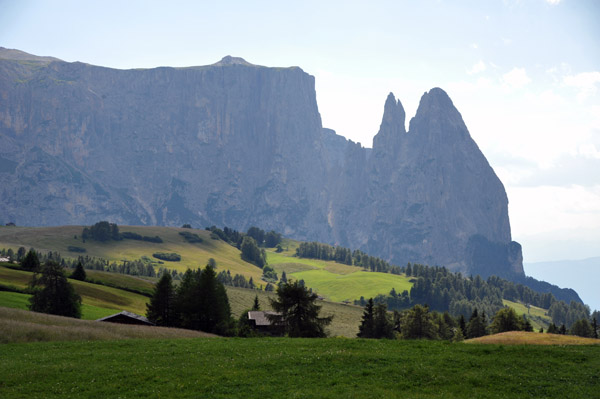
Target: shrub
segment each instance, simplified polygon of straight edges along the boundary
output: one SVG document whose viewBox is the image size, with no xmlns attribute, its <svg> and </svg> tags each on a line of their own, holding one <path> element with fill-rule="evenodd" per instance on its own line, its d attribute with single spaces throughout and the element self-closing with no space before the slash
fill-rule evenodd
<svg viewBox="0 0 600 399">
<path fill-rule="evenodd" d="M 203 242 L 202 238 L 197 235 L 198 234 L 187 232 L 188 231 L 184 232 L 180 232 L 179 235 L 180 235 L 189 243 L 201 243 Z"/>
<path fill-rule="evenodd" d="M 86 252 L 86 249 L 81 247 L 75 246 L 68 246 L 68 248 L 67 248 L 69 252 L 84 253 Z"/>
<path fill-rule="evenodd" d="M 175 253 L 153 253 L 153 255 L 152 256 L 158 259 L 166 261 L 177 262 L 181 260 L 181 256 L 179 254 Z"/>
</svg>

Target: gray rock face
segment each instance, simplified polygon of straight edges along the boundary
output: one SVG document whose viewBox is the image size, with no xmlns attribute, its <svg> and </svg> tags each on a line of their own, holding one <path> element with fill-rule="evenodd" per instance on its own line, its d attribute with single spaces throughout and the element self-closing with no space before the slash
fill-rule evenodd
<svg viewBox="0 0 600 399">
<path fill-rule="evenodd" d="M 91 224 L 103 218 L 117 223 L 163 225 L 225 225 L 243 230 L 254 225 L 300 239 L 317 240 L 360 249 L 402 265 L 408 261 L 442 265 L 465 272 L 503 275 L 522 274 L 520 245 L 511 242 L 506 195 L 502 185 L 472 139 L 448 96 L 439 88 L 425 94 L 407 134 L 403 107 L 391 94 L 387 99 L 380 131 L 374 138 L 372 151 L 323 128 L 315 99 L 314 78 L 298 68 L 266 68 L 229 56 L 214 65 L 202 67 L 117 70 L 19 54 L 0 48 L 0 218 L 23 225 Z"/>
</svg>

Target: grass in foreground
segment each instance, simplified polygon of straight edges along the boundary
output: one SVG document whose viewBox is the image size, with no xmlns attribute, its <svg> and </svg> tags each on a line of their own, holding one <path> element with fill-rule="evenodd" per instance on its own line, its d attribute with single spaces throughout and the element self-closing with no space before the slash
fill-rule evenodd
<svg viewBox="0 0 600 399">
<path fill-rule="evenodd" d="M 467 340 L 466 339 L 465 343 L 482 344 L 523 345 L 600 345 L 600 339 L 585 338 L 576 336 L 529 332 L 517 331 L 511 331 Z"/>
<path fill-rule="evenodd" d="M 82 320 L 21 310 L 0 307 L 0 343 L 4 344 L 17 342 L 87 340 L 108 340 L 138 338 L 193 338 L 215 336 L 210 334 L 189 330 L 156 327 L 138 326 Z M 2 397 L 2 386 L 0 382 L 0 397 Z"/>
<path fill-rule="evenodd" d="M 268 398 L 273 397 L 294 398 L 533 398 L 595 397 L 600 387 L 600 347 L 512 346 L 451 344 L 442 342 L 331 339 L 217 339 L 103 341 L 18 344 L 5 344 L 0 352 L 0 397 L 86 397 L 95 398 L 118 397 L 153 397 Z"/>
</svg>

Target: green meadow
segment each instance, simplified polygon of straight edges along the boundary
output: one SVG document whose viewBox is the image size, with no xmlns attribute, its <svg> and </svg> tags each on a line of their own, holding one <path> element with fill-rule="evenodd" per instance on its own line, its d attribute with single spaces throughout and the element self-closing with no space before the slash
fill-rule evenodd
<svg viewBox="0 0 600 399">
<path fill-rule="evenodd" d="M 268 339 L 203 338 L 196 339 L 46 342 L 42 343 L 3 344 L 0 353 L 0 398 L 54 398 L 161 397 L 176 398 L 199 397 L 222 398 L 526 398 L 594 398 L 600 388 L 600 346 L 513 346 L 470 344 L 455 344 L 433 341 L 365 340 L 357 339 Z"/>
<path fill-rule="evenodd" d="M 287 276 L 297 280 L 304 280 L 306 285 L 328 300 L 339 302 L 344 301 L 352 301 L 362 296 L 367 299 L 382 294 L 387 295 L 393 288 L 399 293 L 405 290 L 410 291 L 412 284 L 405 275 L 396 275 L 387 273 L 369 272 L 359 267 L 346 265 L 329 261 L 293 257 L 295 249 L 277 253 L 268 250 L 267 259 L 269 264 L 280 275 L 284 270 Z M 292 240 L 287 240 L 288 245 L 292 248 L 296 246 Z"/>
</svg>

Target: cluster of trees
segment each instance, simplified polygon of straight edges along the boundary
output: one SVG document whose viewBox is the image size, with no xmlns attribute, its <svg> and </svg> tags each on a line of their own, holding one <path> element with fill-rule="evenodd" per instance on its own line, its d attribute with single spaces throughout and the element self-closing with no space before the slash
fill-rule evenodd
<svg viewBox="0 0 600 399">
<path fill-rule="evenodd" d="M 402 273 L 402 268 L 390 264 L 381 258 L 370 256 L 359 250 L 352 251 L 347 248 L 339 246 L 333 246 L 317 242 L 302 242 L 296 250 L 297 257 L 334 261 L 338 263 L 357 266 L 371 271 L 398 274 Z"/>
<path fill-rule="evenodd" d="M 466 338 L 474 338 L 486 335 L 490 333 L 498 333 L 508 331 L 534 331 L 530 321 L 525 317 L 519 317 L 513 309 L 507 307 L 500 309 L 489 324 L 486 314 L 474 308 L 467 323 L 465 316 L 453 317 L 447 312 L 442 313 L 431 311 L 427 305 L 416 305 L 409 309 L 401 311 L 394 311 L 392 315 L 387 310 L 386 304 L 382 303 L 376 304 L 373 299 L 368 299 L 359 328 L 358 338 L 386 338 L 391 339 L 397 337 L 405 339 L 435 339 L 461 341 Z"/>
<path fill-rule="evenodd" d="M 113 240 L 121 240 L 122 238 L 119 232 L 118 226 L 114 223 L 110 223 L 106 221 L 101 221 L 96 223 L 90 227 L 85 227 L 82 232 L 81 236 L 84 242 L 88 239 L 92 239 L 94 240 L 103 242 Z"/>
<path fill-rule="evenodd" d="M 151 254 L 153 257 L 161 260 L 173 262 L 179 262 L 181 259 L 181 255 L 180 255 L 176 253 L 170 253 L 159 252 Z"/>
<path fill-rule="evenodd" d="M 241 258 L 246 261 L 252 263 L 261 268 L 263 268 L 267 263 L 265 249 L 259 248 L 255 239 L 249 236 L 244 236 L 242 242 L 240 249 L 241 251 Z"/>
<path fill-rule="evenodd" d="M 183 232 L 179 232 L 179 236 L 180 235 L 189 243 L 202 243 L 203 241 L 201 237 L 197 234 L 185 231 Z"/>
<path fill-rule="evenodd" d="M 177 327 L 203 331 L 223 335 L 233 335 L 235 324 L 231 316 L 229 301 L 223 284 L 218 280 L 214 268 L 208 264 L 203 270 L 198 269 L 194 271 L 189 269 L 184 273 L 178 288 L 174 287 L 171 275 L 167 273 L 163 274 L 156 286 L 147 309 L 146 315 L 149 320 L 160 326 Z"/>
<path fill-rule="evenodd" d="M 163 241 L 161 237 L 157 236 L 152 237 L 150 236 L 143 236 L 137 233 L 129 232 L 124 232 L 120 234 L 121 239 L 126 239 L 142 241 L 150 242 L 155 243 L 162 243 Z"/>
<path fill-rule="evenodd" d="M 554 323 L 559 325 L 564 323 L 568 328 L 577 320 L 590 317 L 589 308 L 582 303 L 573 301 L 568 305 L 564 301 L 559 301 L 550 293 L 539 293 L 524 285 L 511 282 L 492 275 L 486 281 L 479 276 L 465 278 L 461 273 L 451 272 L 444 267 L 433 267 L 409 263 L 403 270 L 407 276 L 412 277 L 413 285 L 410 291 L 399 293 L 393 288 L 388 295 L 379 295 L 373 299 L 378 303 L 385 303 L 389 309 L 403 310 L 418 304 L 428 304 L 431 309 L 442 312 L 448 311 L 451 315 L 468 317 L 475 307 L 489 315 L 494 314 L 504 307 L 503 299 L 509 300 L 548 309 L 548 313 Z M 366 305 L 366 299 L 362 298 L 354 303 L 362 306 Z"/>
<path fill-rule="evenodd" d="M 236 274 L 232 278 L 230 271 L 226 270 L 227 271 L 222 271 L 217 275 L 217 279 L 224 285 L 249 289 L 256 289 L 252 276 L 248 281 L 243 275 Z"/>
<path fill-rule="evenodd" d="M 242 242 L 244 237 L 252 237 L 259 247 L 274 248 L 282 242 L 282 235 L 272 230 L 268 232 L 254 226 L 250 227 L 246 233 L 241 233 L 233 229 L 226 227 L 222 229 L 215 226 L 205 227 L 206 231 L 210 231 L 213 238 L 217 238 L 229 243 L 231 245 L 241 249 Z"/>
</svg>

